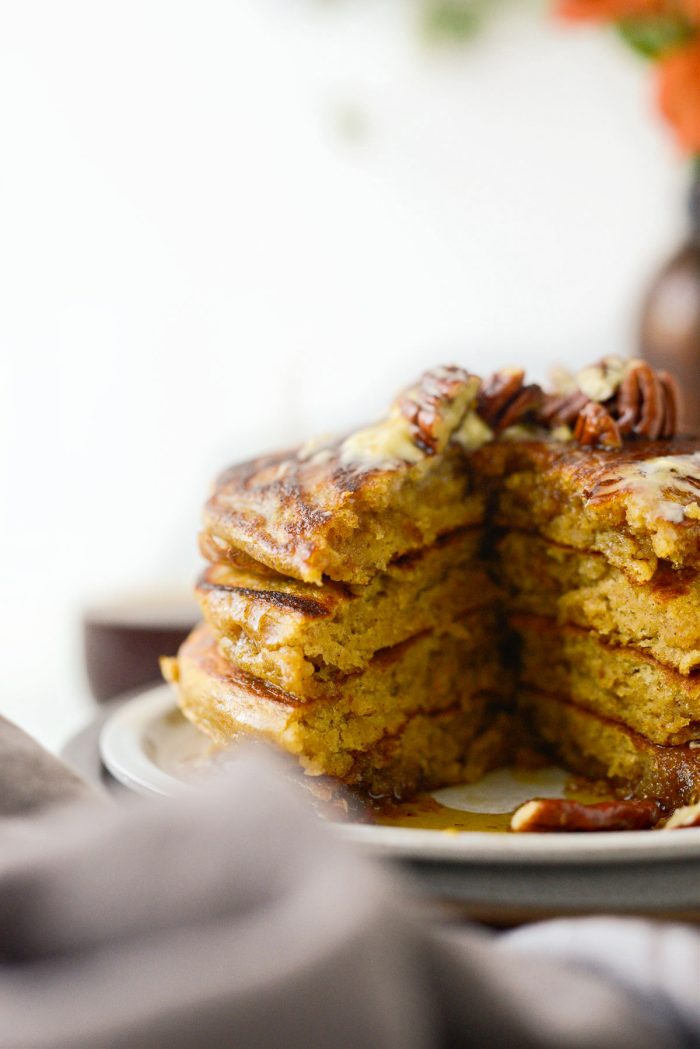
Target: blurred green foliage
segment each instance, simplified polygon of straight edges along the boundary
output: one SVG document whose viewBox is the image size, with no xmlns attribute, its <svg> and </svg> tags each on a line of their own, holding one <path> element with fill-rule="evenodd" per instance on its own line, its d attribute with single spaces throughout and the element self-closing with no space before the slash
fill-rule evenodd
<svg viewBox="0 0 700 1049">
<path fill-rule="evenodd" d="M 428 43 L 460 43 L 469 41 L 483 26 L 490 16 L 495 16 L 503 9 L 517 2 L 521 5 L 528 3 L 542 14 L 548 9 L 553 0 L 411 0 L 403 0 L 412 19 L 417 20 L 423 39 Z M 314 0 L 318 5 L 332 6 L 343 0 Z"/>
<path fill-rule="evenodd" d="M 481 26 L 483 20 L 497 8 L 501 7 L 507 0 L 424 0 L 422 17 L 425 34 L 432 40 L 461 42 L 470 38 Z"/>
<path fill-rule="evenodd" d="M 695 28 L 682 17 L 673 15 L 655 15 L 657 16 L 626 18 L 618 22 L 618 29 L 625 41 L 639 53 L 649 58 L 656 58 L 666 51 L 683 43 L 695 35 Z"/>
</svg>

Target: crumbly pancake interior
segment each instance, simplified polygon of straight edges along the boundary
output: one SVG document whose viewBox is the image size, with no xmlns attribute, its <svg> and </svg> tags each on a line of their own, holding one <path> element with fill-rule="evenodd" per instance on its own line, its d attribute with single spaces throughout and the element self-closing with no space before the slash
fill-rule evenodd
<svg viewBox="0 0 700 1049">
<path fill-rule="evenodd" d="M 398 558 L 366 586 L 339 584 L 327 580 L 321 588 L 264 571 L 258 573 L 223 565 L 210 565 L 198 583 L 197 594 L 204 618 L 222 640 L 222 651 L 241 667 L 301 697 L 317 693 L 334 670 L 343 673 L 364 669 L 377 651 L 402 642 L 424 630 L 447 631 L 458 620 L 479 609 L 487 610 L 493 605 L 497 591 L 485 566 L 476 560 L 483 543 L 482 529 L 469 529 L 444 536 L 430 548 Z M 480 623 L 472 616 L 475 630 Z"/>
</svg>

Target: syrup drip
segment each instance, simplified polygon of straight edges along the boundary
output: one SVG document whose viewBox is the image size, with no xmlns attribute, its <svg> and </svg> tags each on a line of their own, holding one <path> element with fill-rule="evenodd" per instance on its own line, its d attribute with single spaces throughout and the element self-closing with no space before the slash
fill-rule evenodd
<svg viewBox="0 0 700 1049">
<path fill-rule="evenodd" d="M 513 813 L 520 803 L 509 812 L 474 812 L 457 809 L 441 804 L 432 794 L 426 793 L 406 802 L 377 804 L 373 813 L 373 821 L 380 825 L 413 829 L 437 830 L 449 834 L 458 834 L 466 832 L 497 833 L 510 833 L 510 822 Z M 572 781 L 566 784 L 561 796 L 587 804 L 613 799 L 613 795 L 599 783 L 582 780 Z M 513 776 L 532 787 L 532 798 L 538 797 L 538 771 L 516 770 Z"/>
</svg>

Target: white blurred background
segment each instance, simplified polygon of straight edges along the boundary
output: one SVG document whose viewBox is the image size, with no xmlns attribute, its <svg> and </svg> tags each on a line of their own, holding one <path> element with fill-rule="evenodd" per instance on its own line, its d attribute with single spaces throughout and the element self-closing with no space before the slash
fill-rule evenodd
<svg viewBox="0 0 700 1049">
<path fill-rule="evenodd" d="M 634 347 L 636 311 L 645 283 L 681 235 L 686 172 L 653 108 L 649 69 L 603 29 L 560 26 L 537 3 L 502 3 L 477 37 L 459 46 L 427 41 L 420 31 L 419 0 L 119 0 L 25 0 L 0 4 L 0 429 L 2 640 L 0 710 L 55 748 L 91 714 L 82 669 L 79 621 L 84 605 L 117 591 L 189 585 L 197 566 L 195 538 L 200 507 L 213 474 L 231 460 L 373 417 L 401 384 L 428 365 L 455 360 L 479 371 L 521 360 L 541 375 L 554 360 L 571 364 Z"/>
</svg>

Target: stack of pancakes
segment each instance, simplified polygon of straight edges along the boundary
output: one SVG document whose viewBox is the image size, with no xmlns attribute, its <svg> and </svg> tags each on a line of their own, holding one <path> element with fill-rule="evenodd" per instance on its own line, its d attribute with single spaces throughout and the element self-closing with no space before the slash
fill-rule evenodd
<svg viewBox="0 0 700 1049">
<path fill-rule="evenodd" d="M 253 733 L 296 755 L 310 774 L 328 774 L 373 794 L 404 795 L 418 789 L 470 780 L 509 760 L 519 741 L 534 730 L 543 747 L 583 774 L 607 778 L 629 796 L 658 799 L 666 808 L 700 798 L 700 690 L 693 672 L 700 663 L 700 458 L 694 442 L 674 439 L 676 408 L 672 382 L 637 362 L 607 361 L 586 370 L 586 382 L 551 396 L 524 382 L 522 371 L 503 372 L 484 383 L 456 367 L 434 370 L 399 397 L 385 420 L 340 440 L 324 441 L 234 467 L 220 477 L 206 508 L 200 547 L 209 563 L 196 589 L 205 621 L 189 638 L 170 670 L 184 713 L 219 743 Z"/>
<path fill-rule="evenodd" d="M 700 664 L 700 549 L 698 538 L 700 463 L 694 442 L 667 442 L 660 457 L 658 442 L 641 442 L 613 453 L 550 445 L 491 449 L 485 469 L 498 476 L 491 519 L 498 531 L 494 549 L 495 563 L 505 591 L 504 611 L 519 642 L 517 704 L 525 720 L 567 766 L 588 776 L 607 778 L 637 797 L 661 799 L 666 807 L 695 802 L 700 790 L 700 679 L 694 671 Z"/>
<path fill-rule="evenodd" d="M 201 547 L 210 563 L 196 587 L 205 622 L 181 649 L 178 664 L 180 702 L 186 714 L 219 742 L 250 731 L 297 755 L 308 772 L 329 774 L 373 794 L 405 793 L 423 786 L 474 779 L 504 760 L 510 679 L 498 653 L 497 591 L 481 556 L 485 502 L 465 471 L 463 449 L 457 444 L 428 456 L 415 446 L 409 426 L 396 417 L 348 440 L 265 458 L 226 472 L 207 505 Z M 460 418 L 473 409 L 479 382 L 461 383 L 455 391 Z M 400 456 L 400 469 L 375 466 L 389 455 Z M 451 378 L 447 371 L 439 377 L 449 389 Z"/>
</svg>

